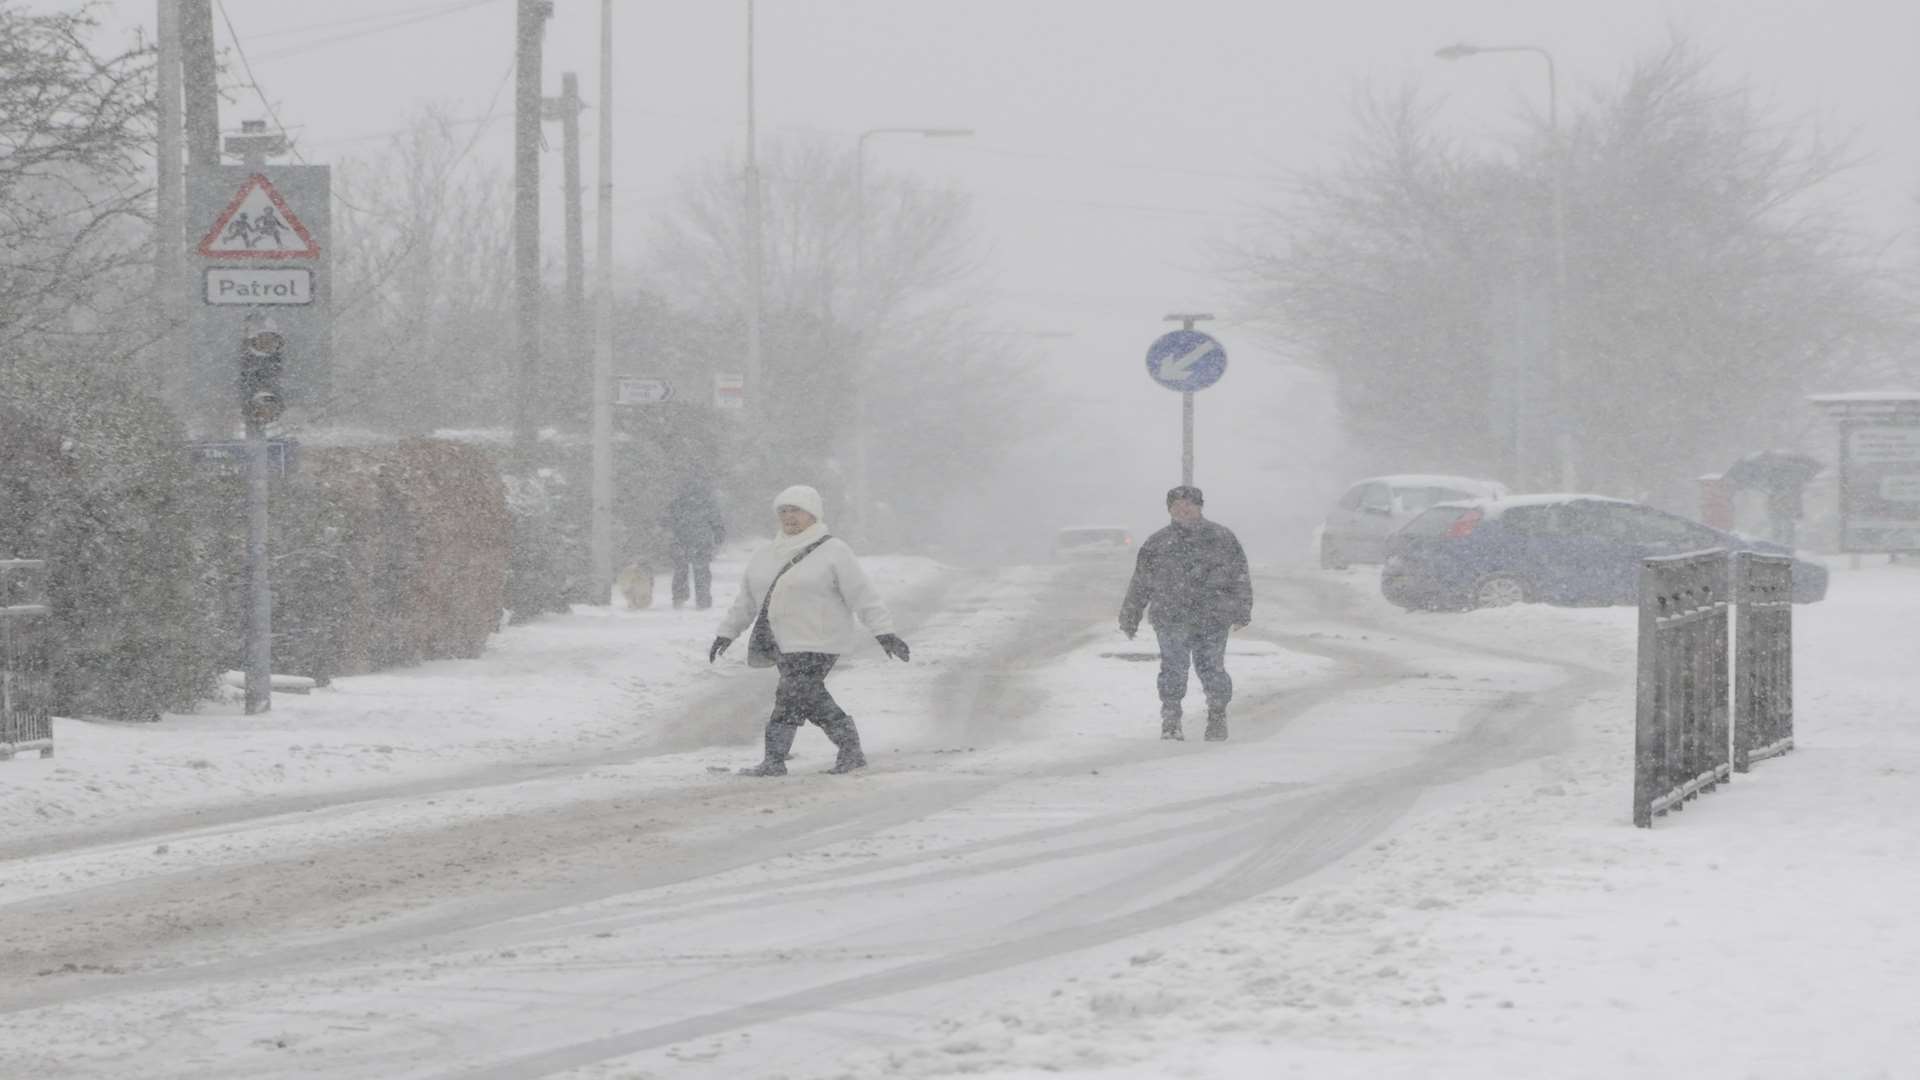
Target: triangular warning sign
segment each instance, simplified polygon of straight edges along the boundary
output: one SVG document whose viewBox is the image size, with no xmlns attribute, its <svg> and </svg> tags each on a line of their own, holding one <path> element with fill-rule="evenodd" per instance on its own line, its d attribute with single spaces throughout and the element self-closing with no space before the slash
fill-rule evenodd
<svg viewBox="0 0 1920 1080">
<path fill-rule="evenodd" d="M 318 257 L 319 249 L 306 228 L 266 177 L 258 173 L 251 175 L 199 244 L 198 251 L 203 256 L 221 258 L 287 259 Z"/>
</svg>

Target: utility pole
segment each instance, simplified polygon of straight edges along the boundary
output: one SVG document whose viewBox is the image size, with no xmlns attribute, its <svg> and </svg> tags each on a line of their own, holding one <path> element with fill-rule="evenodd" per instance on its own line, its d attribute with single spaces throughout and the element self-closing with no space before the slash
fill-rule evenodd
<svg viewBox="0 0 1920 1080">
<path fill-rule="evenodd" d="M 612 321 L 612 66 L 612 0 L 601 0 L 596 233 L 596 284 L 592 384 L 591 562 L 596 598 L 609 599 L 613 581 L 612 550 L 612 511 L 613 473 L 611 439 Z"/>
<path fill-rule="evenodd" d="M 516 388 L 514 395 L 513 447 L 518 468 L 530 467 L 536 438 L 534 400 L 539 373 L 541 286 L 540 271 L 539 172 L 540 129 L 543 103 L 541 90 L 544 25 L 554 9 L 550 0 L 518 0 L 516 35 L 516 114 L 514 172 L 514 239 L 517 343 Z"/>
<path fill-rule="evenodd" d="M 179 0 L 157 0 L 157 166 L 153 296 L 157 358 L 154 381 L 164 399 L 183 417 L 190 398 L 190 369 L 184 346 L 184 203 L 182 161 L 182 84 Z"/>
<path fill-rule="evenodd" d="M 184 115 L 189 167 L 195 169 L 210 169 L 220 165 L 218 66 L 214 38 L 211 0 L 178 0 L 177 14 L 184 97 Z"/>
<path fill-rule="evenodd" d="M 562 93 L 558 98 L 544 98 L 544 118 L 562 123 L 563 188 L 565 261 L 565 330 L 569 364 L 576 364 L 586 357 L 586 320 L 584 290 L 584 247 L 579 115 L 583 108 L 576 73 L 566 71 L 562 78 Z"/>
<path fill-rule="evenodd" d="M 755 0 L 747 0 L 747 90 L 745 187 L 748 234 L 748 303 L 749 307 L 745 394 L 749 412 L 758 413 L 765 397 L 765 388 L 762 384 L 762 332 L 764 292 L 761 184 L 756 155 L 757 142 L 755 108 Z"/>
<path fill-rule="evenodd" d="M 221 165 L 219 127 L 218 64 L 215 49 L 211 0 L 177 0 L 176 14 L 183 97 L 183 116 L 189 173 L 207 176 Z M 189 406 L 183 415 L 190 429 L 205 436 L 230 437 L 232 433 L 231 413 L 225 405 L 226 395 L 219 392 L 220 379 L 216 372 L 225 369 L 212 357 L 195 355 L 192 345 L 182 348 Z M 184 224 L 180 252 L 184 258 Z"/>
</svg>

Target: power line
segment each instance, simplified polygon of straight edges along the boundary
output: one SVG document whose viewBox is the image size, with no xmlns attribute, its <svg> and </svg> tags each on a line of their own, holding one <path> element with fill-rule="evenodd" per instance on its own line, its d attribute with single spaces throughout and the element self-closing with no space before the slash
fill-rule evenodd
<svg viewBox="0 0 1920 1080">
<path fill-rule="evenodd" d="M 307 34 L 316 31 L 324 31 L 347 26 L 356 26 L 372 22 L 386 22 L 403 19 L 424 13 L 430 16 L 449 14 L 490 2 L 495 0 L 439 0 L 438 3 L 383 11 L 367 15 L 309 24 L 254 34 L 256 41 Z"/>
<path fill-rule="evenodd" d="M 500 0 L 461 0 L 460 3 L 395 20 L 376 26 L 346 32 L 271 51 L 262 55 L 263 60 L 280 59 L 303 54 L 346 42 L 438 19 L 497 2 Z"/>
<path fill-rule="evenodd" d="M 288 140 L 288 149 L 305 165 L 305 159 L 292 144 L 291 138 L 270 101 L 265 94 L 252 69 L 242 43 L 222 0 L 216 0 L 216 4 L 252 89 L 283 138 Z"/>
<path fill-rule="evenodd" d="M 304 165 L 309 163 L 297 146 L 259 82 L 251 67 L 242 42 L 222 0 L 215 1 L 251 87 L 286 143 L 288 149 L 299 162 Z M 330 187 L 330 193 L 333 199 L 350 209 L 364 214 L 369 212 L 356 206 L 342 194 Z"/>
</svg>

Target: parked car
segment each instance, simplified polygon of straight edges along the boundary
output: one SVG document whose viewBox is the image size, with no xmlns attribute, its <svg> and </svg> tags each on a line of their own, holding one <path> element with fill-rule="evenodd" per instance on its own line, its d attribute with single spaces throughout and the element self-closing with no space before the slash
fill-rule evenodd
<svg viewBox="0 0 1920 1080">
<path fill-rule="evenodd" d="M 1636 603 L 1641 559 L 1714 548 L 1791 555 L 1785 547 L 1717 529 L 1634 502 L 1593 495 L 1540 495 L 1442 504 L 1427 509 L 1390 539 L 1380 585 L 1386 599 L 1408 609 L 1454 609 L 1501 606 L 1522 602 L 1601 605 Z M 1794 602 L 1823 600 L 1829 580 L 1825 566 L 1796 558 L 1792 566 Z"/>
<path fill-rule="evenodd" d="M 1343 569 L 1354 563 L 1381 563 L 1385 559 L 1387 538 L 1422 512 L 1438 503 L 1464 500 L 1505 498 L 1508 490 L 1497 481 L 1459 476 L 1406 474 L 1367 478 L 1354 484 L 1327 515 L 1321 531 L 1319 559 L 1323 569 Z"/>
<path fill-rule="evenodd" d="M 1054 540 L 1054 557 L 1059 560 L 1096 559 L 1130 555 L 1133 551 L 1133 540 L 1128 529 L 1115 526 L 1079 526 L 1060 529 Z"/>
</svg>

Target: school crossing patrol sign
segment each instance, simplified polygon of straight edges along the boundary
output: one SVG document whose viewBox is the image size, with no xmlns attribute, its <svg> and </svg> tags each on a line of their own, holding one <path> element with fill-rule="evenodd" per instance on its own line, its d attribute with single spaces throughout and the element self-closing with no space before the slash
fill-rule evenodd
<svg viewBox="0 0 1920 1080">
<path fill-rule="evenodd" d="M 330 170 L 326 165 L 223 165 L 189 172 L 187 188 L 187 253 L 191 268 L 194 397 L 216 410 L 231 400 L 233 359 L 249 319 L 269 319 L 285 343 L 288 401 L 311 402 L 325 400 L 330 379 L 332 326 L 330 274 Z"/>
</svg>

